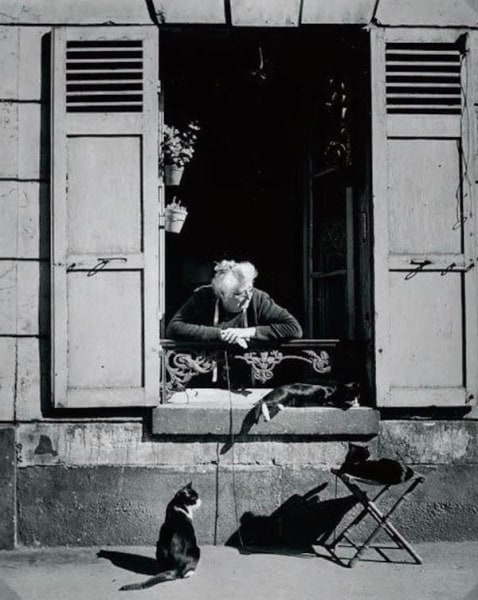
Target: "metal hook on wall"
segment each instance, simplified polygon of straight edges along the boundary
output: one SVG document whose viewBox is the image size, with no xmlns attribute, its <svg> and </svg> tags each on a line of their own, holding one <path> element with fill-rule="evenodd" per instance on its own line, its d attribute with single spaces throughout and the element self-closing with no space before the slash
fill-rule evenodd
<svg viewBox="0 0 478 600">
<path fill-rule="evenodd" d="M 119 257 L 103 258 L 98 257 L 98 262 L 87 274 L 88 278 L 96 274 L 100 271 L 104 269 L 110 262 L 114 261 L 127 262 L 127 258 L 123 257 Z"/>
<path fill-rule="evenodd" d="M 456 264 L 457 263 L 453 262 L 446 267 L 446 268 L 441 271 L 440 275 L 443 276 L 447 275 L 448 273 L 452 271 L 455 266 L 456 268 Z"/>
<path fill-rule="evenodd" d="M 417 267 L 406 274 L 408 275 L 405 276 L 405 280 L 408 280 L 414 277 L 417 273 L 421 271 L 427 266 L 433 263 L 429 260 L 428 259 L 422 260 L 418 260 L 412 259 L 410 262 L 411 265 L 415 265 Z"/>
</svg>

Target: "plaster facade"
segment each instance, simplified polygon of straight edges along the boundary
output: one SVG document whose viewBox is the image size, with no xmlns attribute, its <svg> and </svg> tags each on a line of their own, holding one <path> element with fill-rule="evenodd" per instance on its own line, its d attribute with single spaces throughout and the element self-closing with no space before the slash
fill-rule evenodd
<svg viewBox="0 0 478 600">
<path fill-rule="evenodd" d="M 321 486 L 320 500 L 334 500 L 339 493 L 329 470 L 342 462 L 349 440 L 370 441 L 378 456 L 397 456 L 427 476 L 426 482 L 396 519 L 412 540 L 478 540 L 478 424 L 473 418 L 436 419 L 436 414 L 423 420 L 379 420 L 379 411 L 367 408 L 358 417 L 321 411 L 280 417 L 271 431 L 264 426 L 248 438 L 237 437 L 228 452 L 221 452 L 230 441 L 227 410 L 212 424 L 209 412 L 186 415 L 181 411 L 151 415 L 151 410 L 139 409 L 108 411 L 53 411 L 50 404 L 50 221 L 49 137 L 48 106 L 50 101 L 44 49 L 54 25 L 151 25 L 154 15 L 174 13 L 173 22 L 223 22 L 227 17 L 222 2 L 206 2 L 195 17 L 177 10 L 180 3 L 114 2 L 88 3 L 58 2 L 50 14 L 44 12 L 44 3 L 33 1 L 20 3 L 2 0 L 0 17 L 0 204 L 0 467 L 1 499 L 0 547 L 114 544 L 153 544 L 164 507 L 174 490 L 191 479 L 201 492 L 204 507 L 198 515 L 197 528 L 201 543 L 224 543 L 234 534 L 244 513 L 269 517 L 290 499 Z M 431 12 L 424 9 L 424 3 L 401 3 L 407 10 L 397 12 L 390 2 L 380 2 L 375 16 L 383 24 L 430 25 Z M 239 26 L 256 24 L 253 9 L 268 26 L 267 3 L 241 2 L 233 16 Z M 438 15 L 440 27 L 470 26 L 470 5 L 462 2 L 451 17 L 443 8 Z M 360 1 L 348 22 L 364 24 L 372 19 L 373 3 Z M 297 25 L 296 2 L 281 2 L 282 12 L 272 15 L 291 27 Z M 303 17 L 307 23 L 317 22 L 312 2 L 305 2 Z M 343 15 L 329 14 L 331 22 L 343 22 Z"/>
</svg>

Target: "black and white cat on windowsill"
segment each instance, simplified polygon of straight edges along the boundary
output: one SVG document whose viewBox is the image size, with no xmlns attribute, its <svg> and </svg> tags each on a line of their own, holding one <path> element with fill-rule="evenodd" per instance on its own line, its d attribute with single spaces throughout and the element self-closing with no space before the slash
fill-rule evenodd
<svg viewBox="0 0 478 600">
<path fill-rule="evenodd" d="M 275 388 L 258 401 L 254 406 L 256 422 L 260 421 L 261 414 L 265 421 L 269 421 L 282 410 L 291 407 L 311 407 L 315 406 L 334 407 L 344 410 L 359 406 L 360 388 L 358 383 L 325 382 L 321 384 L 299 383 L 288 384 Z"/>
</svg>

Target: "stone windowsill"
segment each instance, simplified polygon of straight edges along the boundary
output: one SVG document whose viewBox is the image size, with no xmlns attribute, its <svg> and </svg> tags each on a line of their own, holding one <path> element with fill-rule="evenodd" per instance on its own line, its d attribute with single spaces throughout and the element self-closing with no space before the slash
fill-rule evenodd
<svg viewBox="0 0 478 600">
<path fill-rule="evenodd" d="M 198 356 L 208 356 L 207 352 L 231 353 L 228 348 L 224 349 L 223 345 L 161 340 L 165 353 L 162 398 L 168 400 L 153 410 L 152 433 L 157 435 L 180 436 L 223 436 L 240 434 L 244 420 L 253 405 L 276 385 L 270 375 L 284 363 L 295 365 L 298 360 L 307 377 L 316 378 L 320 374 L 338 381 L 351 381 L 355 379 L 348 363 L 353 359 L 353 364 L 359 363 L 362 352 L 361 345 L 351 341 L 322 339 L 300 339 L 273 345 L 269 344 L 254 346 L 248 354 L 252 381 L 258 381 L 271 387 L 255 387 L 227 390 L 226 386 L 209 388 L 193 387 Z M 308 407 L 304 408 L 287 408 L 268 422 L 261 419 L 259 423 L 246 428 L 247 434 L 255 436 L 375 436 L 378 432 L 379 412 L 371 408 L 356 408 L 345 410 L 328 407 Z M 199 373 L 211 373 L 215 357 L 200 364 Z M 243 357 L 240 351 L 238 355 L 231 355 L 229 365 L 232 374 L 236 365 L 233 359 Z M 188 357 L 192 360 L 175 361 L 178 356 L 184 359 Z M 272 356 L 270 352 L 277 352 L 277 357 Z"/>
<path fill-rule="evenodd" d="M 247 435 L 262 436 L 377 436 L 379 424 L 379 411 L 368 407 L 353 408 L 346 410 L 329 407 L 308 407 L 306 408 L 287 408 L 280 412 L 271 421 L 266 422 L 262 419 L 250 428 Z M 233 405 L 232 411 L 227 401 L 197 402 L 186 404 L 164 404 L 152 410 L 152 433 L 156 435 L 183 435 L 217 436 L 238 435 L 245 418 L 251 407 Z"/>
</svg>

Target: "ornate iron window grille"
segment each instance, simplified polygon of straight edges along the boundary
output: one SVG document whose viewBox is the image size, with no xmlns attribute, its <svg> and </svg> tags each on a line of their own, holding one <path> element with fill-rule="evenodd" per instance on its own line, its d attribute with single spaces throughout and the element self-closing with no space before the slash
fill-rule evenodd
<svg viewBox="0 0 478 600">
<path fill-rule="evenodd" d="M 193 342 L 177 342 L 170 340 L 162 340 L 162 378 L 163 402 L 167 402 L 174 393 L 183 391 L 190 387 L 194 387 L 195 379 L 199 376 L 210 375 L 209 383 L 225 387 L 227 377 L 226 373 L 227 369 L 231 371 L 241 364 L 249 367 L 247 379 L 250 387 L 258 387 L 268 384 L 276 385 L 275 380 L 277 368 L 286 363 L 302 364 L 310 378 L 315 378 L 319 381 L 322 376 L 330 376 L 337 380 L 350 381 L 348 374 L 349 369 L 343 367 L 343 343 L 338 340 L 298 340 L 272 345 L 253 345 L 245 351 L 239 350 L 227 345 Z"/>
</svg>

